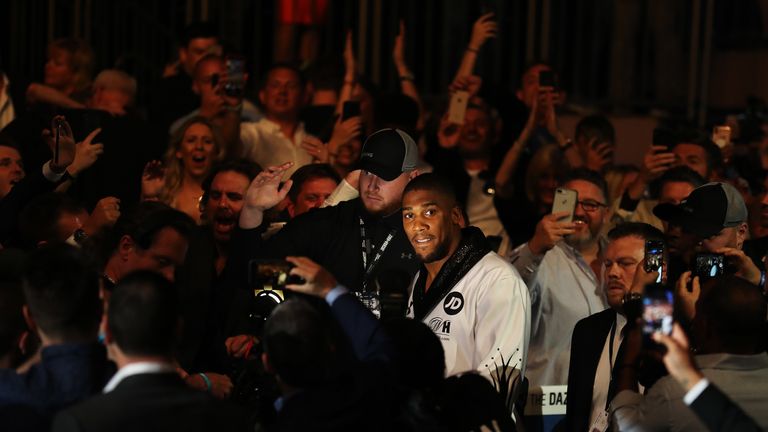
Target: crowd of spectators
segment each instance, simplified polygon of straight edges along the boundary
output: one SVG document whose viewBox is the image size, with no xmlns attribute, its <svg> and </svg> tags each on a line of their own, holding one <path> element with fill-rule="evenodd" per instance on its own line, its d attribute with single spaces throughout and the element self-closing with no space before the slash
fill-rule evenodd
<svg viewBox="0 0 768 432">
<path fill-rule="evenodd" d="M 425 104 L 406 60 L 410 42 L 402 22 L 391 55 L 401 88 L 386 94 L 358 71 L 351 33 L 339 50 L 344 66 L 336 69 L 316 57 L 316 26 L 324 21 L 326 2 L 319 2 L 322 14 L 303 21 L 282 8 L 277 37 L 291 37 L 303 25 L 301 65 L 288 61 L 286 40 L 275 41 L 279 59 L 259 77 L 236 53 L 226 52 L 215 28 L 208 23 L 192 23 L 179 40 L 178 64 L 167 70 L 148 107 L 136 105 L 137 81 L 122 69 L 104 69 L 94 76 L 94 54 L 85 41 L 67 38 L 50 42 L 43 82 L 28 85 L 24 100 L 10 100 L 0 72 L 0 390 L 0 429 L 74 431 L 119 430 L 511 430 L 536 429 L 536 418 L 524 415 L 528 397 L 546 386 L 567 386 L 568 396 L 560 430 L 768 430 L 768 370 L 765 254 L 768 250 L 768 119 L 755 116 L 730 124 L 731 136 L 725 140 L 680 122 L 647 131 L 647 149 L 638 165 L 616 165 L 614 155 L 621 143 L 609 118 L 599 113 L 584 115 L 570 137 L 559 122 L 567 94 L 551 65 L 537 61 L 526 67 L 515 94 L 508 96 L 475 73 L 475 64 L 499 29 L 492 13 L 477 18 L 453 81 L 438 104 Z M 674 331 L 650 336 L 643 333 L 643 305 L 652 286 L 674 296 Z M 663 266 L 650 268 L 645 254 L 649 244 L 664 244 Z M 718 275 L 701 273 L 701 257 L 722 260 Z M 554 211 L 563 191 L 574 193 L 570 211 Z M 251 102 L 247 82 L 258 82 Z"/>
</svg>

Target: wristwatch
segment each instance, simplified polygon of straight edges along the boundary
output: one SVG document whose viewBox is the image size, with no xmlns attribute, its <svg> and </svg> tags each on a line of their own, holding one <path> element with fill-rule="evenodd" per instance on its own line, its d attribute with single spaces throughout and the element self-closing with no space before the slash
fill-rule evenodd
<svg viewBox="0 0 768 432">
<path fill-rule="evenodd" d="M 642 299 L 642 295 L 641 293 L 633 292 L 629 292 L 624 296 L 622 300 L 622 304 L 627 304 L 625 303 L 629 302 Z"/>
</svg>

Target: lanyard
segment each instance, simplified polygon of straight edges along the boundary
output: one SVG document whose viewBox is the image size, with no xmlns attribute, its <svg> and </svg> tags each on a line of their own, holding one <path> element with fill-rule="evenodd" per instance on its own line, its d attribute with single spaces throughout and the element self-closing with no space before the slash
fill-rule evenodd
<svg viewBox="0 0 768 432">
<path fill-rule="evenodd" d="M 384 252 L 390 243 L 396 233 L 396 229 L 391 229 L 384 241 L 382 243 L 369 263 L 368 260 L 371 254 L 372 250 L 371 238 L 367 234 L 364 222 L 362 218 L 359 218 L 360 229 L 362 244 L 362 254 L 363 266 L 365 269 L 365 273 L 363 281 L 363 291 L 367 291 L 367 282 L 381 258 Z"/>
<path fill-rule="evenodd" d="M 609 388 L 606 400 L 605 410 L 608 411 L 610 400 L 611 395 L 610 395 L 613 384 L 614 376 L 613 358 L 614 346 L 614 340 L 616 332 L 617 323 L 617 319 L 614 315 L 614 320 L 611 327 L 609 338 L 609 359 L 610 375 Z"/>
</svg>

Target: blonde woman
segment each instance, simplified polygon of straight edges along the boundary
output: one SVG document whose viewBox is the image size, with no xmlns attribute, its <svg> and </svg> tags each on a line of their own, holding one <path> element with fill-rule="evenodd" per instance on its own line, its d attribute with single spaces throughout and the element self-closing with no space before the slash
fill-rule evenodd
<svg viewBox="0 0 768 432">
<path fill-rule="evenodd" d="M 222 158 L 223 150 L 217 129 L 211 122 L 202 117 L 193 117 L 180 127 L 173 136 L 163 161 L 151 161 L 145 167 L 142 179 L 142 200 L 159 200 L 187 214 L 199 224 L 201 219 L 200 200 L 203 192 L 202 182 L 209 173 L 213 164 Z"/>
</svg>

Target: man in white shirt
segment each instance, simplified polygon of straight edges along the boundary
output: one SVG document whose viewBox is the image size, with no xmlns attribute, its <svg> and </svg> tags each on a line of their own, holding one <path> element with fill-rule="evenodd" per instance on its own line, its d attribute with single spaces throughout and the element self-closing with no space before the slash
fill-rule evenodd
<svg viewBox="0 0 768 432">
<path fill-rule="evenodd" d="M 578 202 L 574 211 L 573 222 L 558 221 L 565 213 L 547 215 L 538 223 L 534 236 L 525 244 L 514 250 L 511 256 L 511 262 L 518 270 L 529 289 L 532 304 L 531 337 L 527 375 L 532 388 L 551 385 L 563 385 L 567 383 L 571 336 L 575 324 L 581 319 L 606 309 L 605 296 L 599 286 L 601 239 L 599 235 L 608 218 L 609 213 L 606 205 L 607 187 L 602 176 L 594 171 L 580 169 L 572 172 L 561 186 L 578 192 Z"/>
<path fill-rule="evenodd" d="M 294 165 L 284 173 L 283 180 L 287 180 L 294 171 L 302 166 L 314 162 L 312 157 L 300 144 L 307 135 L 299 118 L 300 111 L 306 100 L 305 84 L 301 72 L 291 66 L 279 64 L 270 68 L 259 93 L 259 99 L 265 115 L 260 121 L 242 123 L 240 127 L 240 135 L 243 146 L 244 156 L 254 161 L 263 167 L 278 166 L 290 160 Z"/>
<path fill-rule="evenodd" d="M 153 272 L 143 271 L 127 276 L 120 281 L 110 298 L 106 341 L 110 355 L 117 364 L 119 370 L 106 385 L 101 395 L 59 413 L 55 419 L 52 431 L 74 431 L 107 430 L 118 431 L 141 430 L 234 430 L 244 428 L 244 415 L 217 403 L 205 393 L 189 389 L 176 372 L 172 354 L 180 326 L 179 310 L 175 288 L 165 277 Z"/>
<path fill-rule="evenodd" d="M 403 225 L 410 242 L 423 265 L 415 277 L 410 290 L 408 315 L 427 324 L 441 340 L 445 353 L 447 376 L 469 371 L 477 371 L 491 380 L 500 391 L 506 390 L 519 371 L 524 373 L 530 326 L 530 302 L 526 287 L 516 270 L 492 250 L 485 237 L 477 227 L 465 227 L 463 215 L 449 182 L 434 174 L 429 173 L 415 178 L 406 186 L 403 196 Z"/>
</svg>

